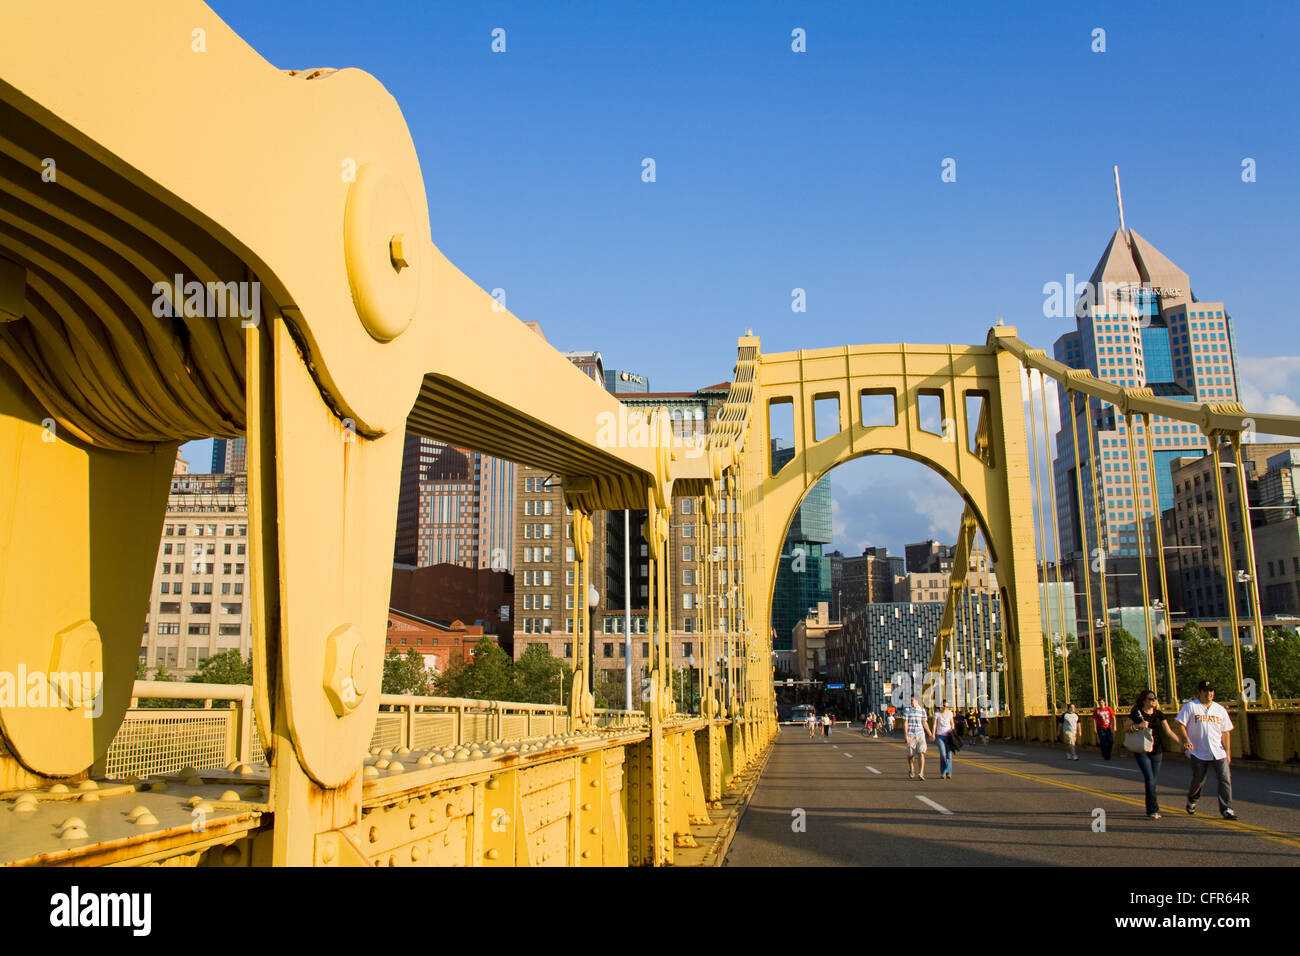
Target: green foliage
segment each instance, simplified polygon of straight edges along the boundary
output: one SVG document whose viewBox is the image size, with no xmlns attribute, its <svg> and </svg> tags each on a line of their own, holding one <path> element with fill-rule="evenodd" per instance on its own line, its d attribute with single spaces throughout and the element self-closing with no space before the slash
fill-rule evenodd
<svg viewBox="0 0 1300 956">
<path fill-rule="evenodd" d="M 699 681 L 700 673 L 698 669 L 686 667 L 674 668 L 672 680 L 672 689 L 677 711 L 692 714 L 700 712 L 700 692 Z"/>
<path fill-rule="evenodd" d="M 515 695 L 509 699 L 518 702 L 556 704 L 567 705 L 572 681 L 572 670 L 563 660 L 550 654 L 545 646 L 536 643 L 529 646 L 523 655 L 513 664 Z"/>
<path fill-rule="evenodd" d="M 1125 629 L 1121 628 L 1111 634 L 1111 646 L 1115 669 L 1117 693 L 1117 701 L 1113 704 L 1115 710 L 1131 708 L 1139 692 L 1150 687 L 1152 682 L 1147 673 L 1147 659 L 1142 647 L 1137 638 Z"/>
<path fill-rule="evenodd" d="M 485 637 L 473 649 L 471 661 L 453 661 L 443 674 L 439 675 L 435 682 L 436 693 L 443 696 L 506 701 L 510 701 L 515 693 L 515 685 L 512 662 L 509 656 L 489 639 Z"/>
<path fill-rule="evenodd" d="M 384 658 L 381 692 L 387 694 L 406 694 L 420 696 L 431 696 L 434 691 L 435 677 L 425 664 L 423 656 L 412 646 L 405 655 L 400 655 L 396 647 L 391 647 Z"/>
<path fill-rule="evenodd" d="M 252 685 L 252 665 L 251 658 L 247 659 L 243 658 L 236 649 L 230 649 L 225 652 L 207 658 L 201 665 L 198 672 L 189 678 L 189 682 L 219 684 Z"/>
<path fill-rule="evenodd" d="M 137 659 L 137 664 L 135 680 L 148 680 L 147 671 L 147 667 L 146 660 L 142 657 Z"/>
<path fill-rule="evenodd" d="M 1300 697 L 1300 636 L 1286 628 L 1276 627 L 1265 627 L 1265 654 L 1266 654 L 1271 695 L 1276 699 Z M 1261 690 L 1259 658 L 1257 651 L 1243 649 L 1243 669 L 1245 676 L 1255 679 L 1257 690 Z"/>
<path fill-rule="evenodd" d="M 1216 699 L 1224 701 L 1235 700 L 1239 697 L 1234 659 L 1231 647 L 1195 622 L 1187 622 L 1181 633 L 1181 645 L 1176 662 L 1176 671 L 1180 696 L 1184 698 L 1193 696 L 1196 685 L 1203 680 L 1209 680 L 1216 685 Z"/>
</svg>

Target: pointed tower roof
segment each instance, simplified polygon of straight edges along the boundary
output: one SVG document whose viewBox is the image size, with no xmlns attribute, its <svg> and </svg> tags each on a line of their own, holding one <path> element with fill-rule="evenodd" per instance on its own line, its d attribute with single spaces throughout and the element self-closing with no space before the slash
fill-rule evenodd
<svg viewBox="0 0 1300 956">
<path fill-rule="evenodd" d="M 1089 282 L 1095 286 L 1102 282 L 1117 284 L 1124 283 L 1141 282 L 1141 276 L 1123 231 L 1117 229 L 1113 235 L 1091 276 Z"/>
<path fill-rule="evenodd" d="M 1132 243 L 1134 255 L 1143 280 L 1153 287 L 1180 290 L 1179 294 L 1162 296 L 1162 300 L 1166 305 L 1181 300 L 1189 300 L 1190 279 L 1186 273 L 1135 231 L 1130 229 L 1129 233 Z"/>
</svg>

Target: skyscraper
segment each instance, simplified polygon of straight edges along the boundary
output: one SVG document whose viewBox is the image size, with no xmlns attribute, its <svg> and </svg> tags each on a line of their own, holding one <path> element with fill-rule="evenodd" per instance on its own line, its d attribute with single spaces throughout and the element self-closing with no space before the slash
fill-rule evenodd
<svg viewBox="0 0 1300 956">
<path fill-rule="evenodd" d="M 246 441 L 244 437 L 234 439 L 213 439 L 213 445 L 211 466 L 210 470 L 212 474 L 232 474 L 246 472 Z"/>
<path fill-rule="evenodd" d="M 819 603 L 831 601 L 831 564 L 822 558 L 824 549 L 832 540 L 830 479 L 822 479 L 809 491 L 797 511 L 784 540 L 773 595 L 771 625 L 775 633 L 773 648 L 777 650 L 793 650 L 793 632 L 796 625 L 805 619 L 810 609 L 816 609 Z M 771 453 L 773 465 L 776 470 L 794 457 L 793 447 L 782 439 L 774 439 Z"/>
<path fill-rule="evenodd" d="M 513 571 L 513 500 L 514 464 L 482 454 L 449 446 L 425 437 L 409 434 L 405 437 L 394 557 L 395 563 L 420 567 L 443 563 L 505 571 Z"/>
<path fill-rule="evenodd" d="M 1053 349 L 1058 361 L 1119 385 L 1150 388 L 1156 395 L 1191 402 L 1232 402 L 1237 398 L 1235 342 L 1232 321 L 1222 302 L 1199 301 L 1191 292 L 1189 276 L 1135 231 L 1124 228 L 1121 204 L 1121 227 L 1111 238 L 1075 307 L 1077 329 L 1058 338 Z M 1061 428 L 1056 437 L 1055 484 L 1063 555 L 1096 557 L 1099 548 L 1108 557 L 1138 559 L 1137 521 L 1143 521 L 1147 556 L 1154 556 L 1154 522 L 1157 518 L 1147 462 L 1147 440 L 1151 442 L 1155 466 L 1155 489 L 1162 508 L 1173 502 L 1170 463 L 1177 458 L 1207 453 L 1206 439 L 1195 426 L 1153 415 L 1148 436 L 1139 416 L 1131 426 L 1114 406 L 1094 398 L 1077 405 L 1079 462 L 1075 458 L 1075 440 L 1069 431 L 1070 409 L 1064 390 L 1058 390 Z M 1093 475 L 1102 495 L 1100 512 L 1101 540 L 1096 537 Z M 1130 481 L 1129 440 L 1135 440 L 1136 486 Z M 1083 502 L 1079 498 L 1075 469 L 1083 467 Z"/>
</svg>

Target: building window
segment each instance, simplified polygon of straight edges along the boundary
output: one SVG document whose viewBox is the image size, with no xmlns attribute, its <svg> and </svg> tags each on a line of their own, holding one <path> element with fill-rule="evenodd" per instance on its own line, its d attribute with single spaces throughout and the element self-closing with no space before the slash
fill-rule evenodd
<svg viewBox="0 0 1300 956">
<path fill-rule="evenodd" d="M 605 658 L 613 658 L 613 644 L 609 642 L 605 642 L 603 646 L 603 653 Z"/>
<path fill-rule="evenodd" d="M 683 642 L 682 647 L 682 653 L 684 658 L 689 658 L 693 656 L 693 642 Z"/>
</svg>

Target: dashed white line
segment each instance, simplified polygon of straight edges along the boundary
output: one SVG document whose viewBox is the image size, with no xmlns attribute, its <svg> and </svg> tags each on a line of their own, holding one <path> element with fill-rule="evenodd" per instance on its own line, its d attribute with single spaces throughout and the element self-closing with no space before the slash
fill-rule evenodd
<svg viewBox="0 0 1300 956">
<path fill-rule="evenodd" d="M 917 794 L 916 798 L 942 814 L 947 815 L 952 815 L 954 812 L 946 808 L 925 796 Z"/>
<path fill-rule="evenodd" d="M 866 769 L 874 774 L 880 775 L 882 772 L 873 767 L 868 765 Z"/>
<path fill-rule="evenodd" d="M 1091 765 L 1099 768 L 1119 770 L 1124 772 L 1139 773 L 1137 769 L 1102 763 L 1092 763 Z"/>
<path fill-rule="evenodd" d="M 852 757 L 852 754 L 846 752 L 842 752 L 843 754 L 844 755 L 848 757 Z"/>
<path fill-rule="evenodd" d="M 1271 790 L 1268 792 L 1282 795 L 1286 795 L 1296 797 L 1300 797 L 1300 793 L 1295 793 L 1284 791 Z"/>
<path fill-rule="evenodd" d="M 1003 751 L 1003 753 L 1010 755 L 1022 756 L 1025 755 L 1023 752 L 1007 751 Z"/>
</svg>

